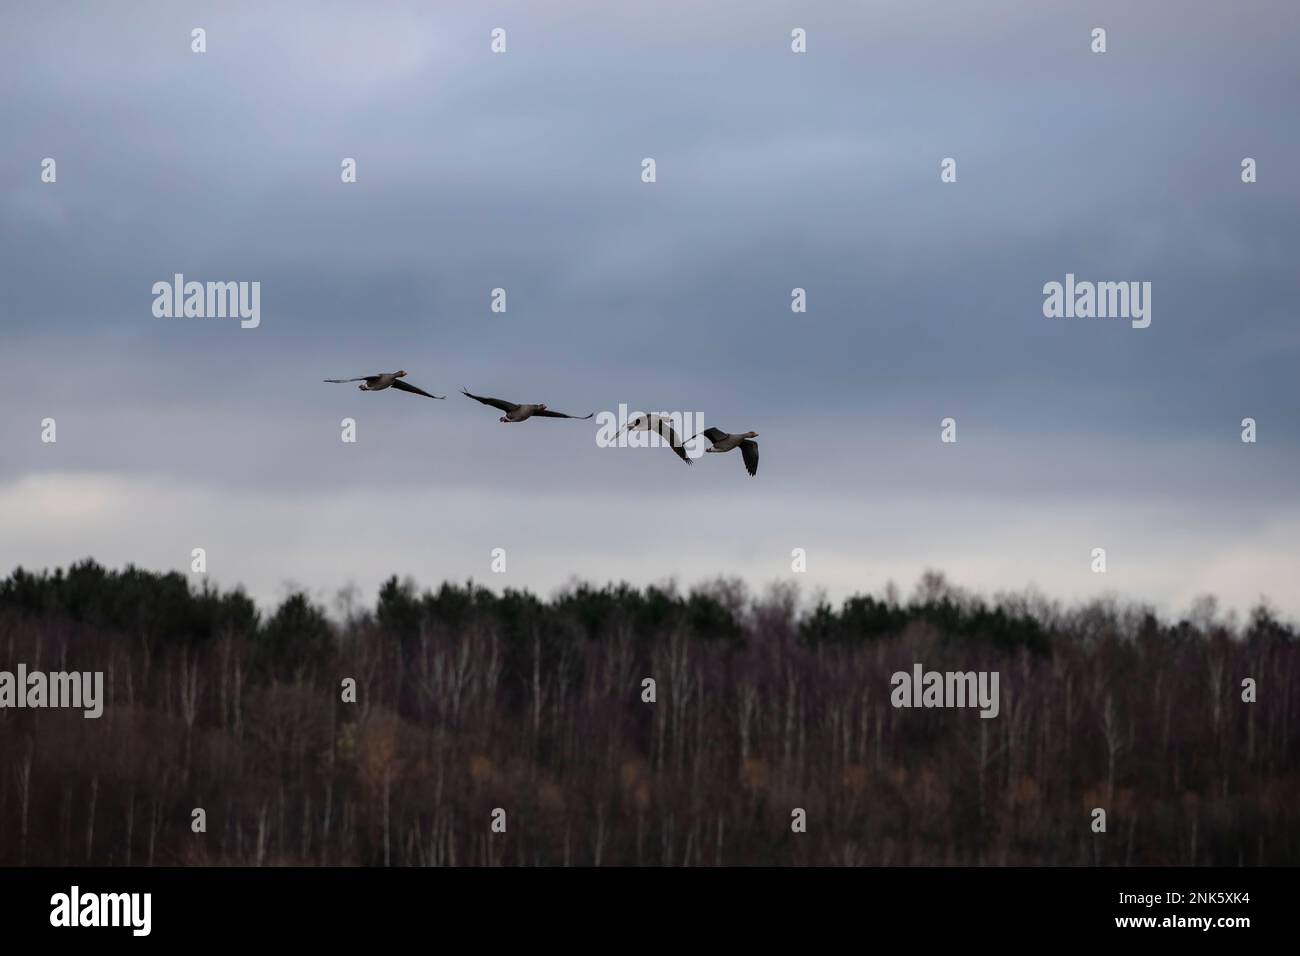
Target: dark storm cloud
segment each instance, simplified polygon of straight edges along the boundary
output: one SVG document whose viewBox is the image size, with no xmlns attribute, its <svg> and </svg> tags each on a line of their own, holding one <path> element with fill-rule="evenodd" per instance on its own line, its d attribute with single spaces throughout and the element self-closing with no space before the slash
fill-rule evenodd
<svg viewBox="0 0 1300 956">
<path fill-rule="evenodd" d="M 835 550 L 841 577 L 874 587 L 881 552 L 912 556 L 915 538 L 936 542 L 919 561 L 952 566 L 975 537 L 1012 558 L 1004 584 L 1020 585 L 1035 566 L 1033 537 L 1002 543 L 971 507 L 968 537 L 955 537 L 943 506 L 921 508 L 859 553 L 834 505 L 870 514 L 909 494 L 968 505 L 993 500 L 1047 518 L 1097 506 L 1143 515 L 1153 501 L 1184 501 L 1204 553 L 1237 553 L 1241 536 L 1293 519 L 1297 437 L 1297 188 L 1290 170 L 1300 140 L 1285 90 L 1296 88 L 1293 4 L 1023 4 L 706 4 L 393 5 L 380 14 L 355 5 L 167 4 L 11 11 L 0 44 L 0 119 L 9 146 L 0 157 L 4 399 L 0 485 L 56 474 L 117 477 L 128 500 L 142 481 L 211 493 L 214 506 L 289 508 L 313 496 L 345 495 L 363 534 L 402 540 L 404 519 L 366 503 L 389 488 L 435 513 L 482 494 L 483 524 L 461 529 L 466 546 L 534 528 L 533 548 L 560 555 L 578 571 L 653 573 L 633 561 L 635 534 L 594 543 L 624 501 L 657 501 L 697 528 L 743 494 L 749 545 L 776 556 L 754 574 L 776 575 L 801 535 Z M 707 459 L 681 475 L 657 459 L 595 448 L 589 425 L 551 421 L 509 429 L 455 393 L 458 386 L 583 412 L 618 407 L 699 411 L 721 427 L 763 433 L 762 478 L 738 487 L 739 462 Z M 261 281 L 262 325 L 152 317 L 150 286 L 178 272 L 191 279 Z M 1070 271 L 1082 279 L 1151 281 L 1154 322 L 1044 319 L 1041 287 Z M 70 530 L 35 558 L 59 562 L 89 551 L 161 547 L 150 528 L 105 526 L 98 540 Z M 446 403 L 324 385 L 319 379 L 400 367 Z M 693 558 L 665 549 L 657 573 L 740 567 L 736 553 L 704 538 Z M 533 495 L 587 496 L 590 512 L 524 507 L 517 494 L 523 474 Z M 310 565 L 322 578 L 361 573 L 355 551 Z M 35 444 L 36 422 L 50 414 L 61 423 L 57 449 Z M 1163 580 L 1179 575 L 1180 548 L 1152 555 Z M 337 422 L 358 415 L 363 443 L 342 448 Z M 1261 445 L 1242 446 L 1238 422 L 1249 414 L 1260 421 Z M 939 419 L 959 420 L 959 446 L 938 446 Z M 809 55 L 788 53 L 790 27 L 809 30 Z M 1091 27 L 1108 28 L 1110 53 L 1087 53 Z M 507 27 L 510 53 L 488 53 L 488 30 Z M 38 182 L 41 157 L 59 160 L 57 185 Z M 488 313 L 488 292 L 508 289 L 508 314 Z M 1244 155 L 1260 161 L 1260 182 L 1239 183 Z M 359 183 L 338 182 L 342 157 L 358 159 Z M 808 289 L 809 314 L 790 314 L 792 287 Z M 959 182 L 940 185 L 938 162 L 955 156 Z M 191 27 L 208 29 L 208 54 L 189 52 Z M 638 181 L 644 156 L 658 160 L 658 183 Z M 12 546 L 0 552 L 7 564 L 34 560 Z"/>
</svg>

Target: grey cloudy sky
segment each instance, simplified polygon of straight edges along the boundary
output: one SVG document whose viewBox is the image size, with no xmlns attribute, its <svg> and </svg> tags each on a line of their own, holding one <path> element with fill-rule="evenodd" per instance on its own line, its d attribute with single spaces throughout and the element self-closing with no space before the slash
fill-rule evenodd
<svg viewBox="0 0 1300 956">
<path fill-rule="evenodd" d="M 61 565 L 82 557 L 185 570 L 191 547 L 206 547 L 212 577 L 271 601 L 292 581 L 322 595 L 354 582 L 367 598 L 388 573 L 550 590 L 570 579 L 691 582 L 723 573 L 760 585 L 789 577 L 791 548 L 808 550 L 807 592 L 879 591 L 890 578 L 907 588 L 927 566 L 984 592 L 1033 586 L 1068 600 L 1112 591 L 1175 612 L 1206 591 L 1242 609 L 1261 594 L 1300 614 L 1298 296 L 1300 10 L 1294 2 L 746 2 L 564 3 L 157 3 L 7 6 L 0 38 L 0 450 L 0 569 Z M 748 480 L 737 453 L 684 466 L 663 449 L 599 449 L 592 422 L 540 421 L 512 427 L 455 393 L 460 387 L 581 413 L 629 407 L 699 412 L 724 430 L 761 432 L 762 469 Z M 244 331 L 231 319 L 155 319 L 151 285 L 180 271 L 189 279 L 260 281 L 262 326 Z M 1043 317 L 1043 284 L 1071 272 L 1081 279 L 1152 282 L 1152 323 Z M 398 368 L 446 402 L 323 384 L 320 379 Z M 339 442 L 339 419 L 358 419 L 358 444 Z M 1108 548 L 1108 574 L 1090 573 L 1091 548 Z M 507 548 L 508 574 L 488 573 L 493 547 Z M 490 289 L 508 289 L 508 313 L 488 311 Z M 957 445 L 939 443 L 940 419 L 957 419 Z M 1242 157 L 1259 161 L 1259 183 L 1240 183 Z M 1094 26 L 1108 29 L 1108 53 L 1088 52 Z M 808 54 L 790 53 L 791 28 L 808 30 Z M 490 29 L 508 30 L 508 53 L 489 52 Z M 808 289 L 808 314 L 789 311 L 794 286 Z M 1259 421 L 1258 444 L 1239 441 L 1244 416 Z M 208 53 L 190 53 L 191 28 L 207 29 Z M 357 159 L 358 183 L 340 183 L 341 158 Z M 940 184 L 939 161 L 957 159 L 958 182 Z M 57 419 L 58 443 L 40 443 L 42 418 Z M 56 158 L 58 183 L 40 183 L 40 161 Z M 658 183 L 639 181 L 645 156 L 657 159 Z"/>
</svg>

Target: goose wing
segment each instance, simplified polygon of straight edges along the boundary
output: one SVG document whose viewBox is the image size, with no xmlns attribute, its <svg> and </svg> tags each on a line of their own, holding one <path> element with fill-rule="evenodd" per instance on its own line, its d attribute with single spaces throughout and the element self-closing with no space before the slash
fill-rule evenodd
<svg viewBox="0 0 1300 956">
<path fill-rule="evenodd" d="M 745 467 L 751 477 L 756 476 L 759 458 L 758 443 L 749 438 L 742 441 L 740 446 Z"/>
<path fill-rule="evenodd" d="M 399 379 L 393 382 L 393 387 L 400 390 L 436 399 L 444 399 L 446 396 L 440 396 L 432 395 L 415 386 L 404 382 Z"/>
<path fill-rule="evenodd" d="M 724 430 L 714 427 L 704 429 L 701 434 L 708 438 L 711 443 L 715 444 L 730 436 Z"/>
<path fill-rule="evenodd" d="M 467 396 L 483 404 L 492 406 L 508 413 L 515 411 L 520 407 L 518 404 L 495 398 L 485 397 L 475 395 L 462 388 L 462 393 Z"/>
<path fill-rule="evenodd" d="M 678 457 L 688 465 L 693 463 L 687 454 L 683 445 L 672 426 L 671 420 L 660 416 L 651 416 L 652 423 L 657 433 L 668 442 L 669 446 Z"/>
<path fill-rule="evenodd" d="M 541 417 L 564 418 L 580 420 L 584 420 L 591 419 L 595 413 L 591 413 L 586 416 L 576 416 L 547 409 L 534 412 L 534 417 Z"/>
<path fill-rule="evenodd" d="M 328 379 L 322 381 L 332 383 L 346 383 L 362 381 L 370 382 L 376 379 L 379 375 L 371 375 L 354 378 L 342 379 Z"/>
</svg>

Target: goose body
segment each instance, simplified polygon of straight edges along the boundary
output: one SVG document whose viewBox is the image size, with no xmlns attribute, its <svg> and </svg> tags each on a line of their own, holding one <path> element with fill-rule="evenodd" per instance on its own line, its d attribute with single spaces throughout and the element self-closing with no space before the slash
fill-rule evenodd
<svg viewBox="0 0 1300 956">
<path fill-rule="evenodd" d="M 713 444 L 705 451 L 709 453 L 724 453 L 740 447 L 744 465 L 750 477 L 756 476 L 759 457 L 758 445 L 753 439 L 759 435 L 754 431 L 738 434 L 730 434 L 716 428 L 707 428 L 702 433 Z"/>
<path fill-rule="evenodd" d="M 378 391 L 392 387 L 399 390 L 421 395 L 429 398 L 442 399 L 446 397 L 433 395 L 417 387 L 400 380 L 408 374 L 404 369 L 395 372 L 377 373 L 372 375 L 347 379 L 328 379 L 323 381 L 330 383 L 340 383 L 361 382 L 359 389 L 365 391 Z"/>
<path fill-rule="evenodd" d="M 507 413 L 498 420 L 504 423 L 513 423 L 522 422 L 534 417 L 565 418 L 583 420 L 592 418 L 594 413 L 583 416 L 576 416 L 551 410 L 544 404 L 525 404 L 515 403 L 500 399 L 475 395 L 462 388 L 462 394 L 483 404 L 497 408 Z"/>
</svg>

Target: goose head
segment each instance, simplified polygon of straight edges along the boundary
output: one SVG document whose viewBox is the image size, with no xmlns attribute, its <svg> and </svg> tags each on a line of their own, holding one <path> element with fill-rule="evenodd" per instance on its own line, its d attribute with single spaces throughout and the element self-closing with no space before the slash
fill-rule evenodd
<svg viewBox="0 0 1300 956">
<path fill-rule="evenodd" d="M 752 431 L 745 433 L 742 437 L 750 439 L 757 438 L 759 433 Z"/>
<path fill-rule="evenodd" d="M 395 373 L 396 377 L 406 377 L 408 373 L 404 370 L 400 370 Z"/>
</svg>

